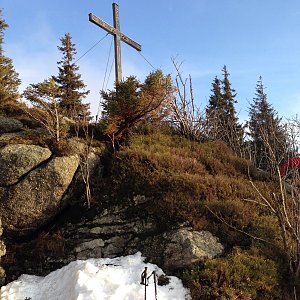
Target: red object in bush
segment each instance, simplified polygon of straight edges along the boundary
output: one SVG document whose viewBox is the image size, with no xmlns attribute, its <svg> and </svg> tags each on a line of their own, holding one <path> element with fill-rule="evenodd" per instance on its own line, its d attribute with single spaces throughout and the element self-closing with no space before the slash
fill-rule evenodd
<svg viewBox="0 0 300 300">
<path fill-rule="evenodd" d="M 286 161 L 280 168 L 280 172 L 281 176 L 285 176 L 289 168 L 290 169 L 300 169 L 300 157 L 295 157 Z"/>
</svg>

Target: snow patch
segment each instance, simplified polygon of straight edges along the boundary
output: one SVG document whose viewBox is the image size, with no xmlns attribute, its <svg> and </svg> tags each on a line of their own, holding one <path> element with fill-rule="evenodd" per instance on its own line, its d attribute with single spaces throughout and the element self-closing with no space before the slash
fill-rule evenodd
<svg viewBox="0 0 300 300">
<path fill-rule="evenodd" d="M 43 277 L 28 275 L 21 275 L 19 279 L 1 288 L 0 297 L 1 300 L 22 300 L 26 299 L 35 300 L 117 300 L 129 300 L 144 299 L 145 294 L 145 286 L 140 284 L 140 276 L 146 266 L 148 269 L 148 275 L 155 271 L 158 276 L 164 274 L 162 270 L 155 265 L 148 263 L 144 263 L 144 259 L 139 252 L 133 255 L 111 259 L 100 259 L 78 260 L 70 263 L 70 264 Z M 157 287 L 157 299 L 162 300 L 190 300 L 189 292 L 183 286 L 181 281 L 177 277 L 169 276 L 170 281 L 168 285 Z M 155 299 L 154 282 L 150 279 L 147 289 L 147 300 Z"/>
</svg>

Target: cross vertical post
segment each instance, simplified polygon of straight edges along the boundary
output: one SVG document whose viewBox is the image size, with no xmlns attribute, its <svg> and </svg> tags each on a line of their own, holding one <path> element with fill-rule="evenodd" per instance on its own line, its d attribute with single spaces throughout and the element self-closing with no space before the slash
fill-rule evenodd
<svg viewBox="0 0 300 300">
<path fill-rule="evenodd" d="M 121 56 L 121 39 L 119 34 L 115 34 L 114 36 L 115 56 L 115 66 L 116 82 L 120 82 L 122 79 L 122 75 Z M 119 33 L 120 31 L 119 10 L 119 6 L 115 3 L 113 3 L 113 19 L 114 27 Z"/>
<path fill-rule="evenodd" d="M 115 62 L 115 71 L 116 83 L 117 83 L 121 82 L 122 78 L 122 74 L 121 53 L 121 41 L 125 42 L 126 43 L 137 50 L 137 51 L 141 51 L 141 45 L 137 43 L 128 37 L 120 31 L 119 8 L 119 6 L 115 3 L 112 4 L 113 10 L 113 21 L 114 27 L 111 26 L 97 17 L 91 13 L 89 15 L 89 21 L 90 21 L 105 30 L 109 33 L 113 35 L 114 35 Z"/>
</svg>

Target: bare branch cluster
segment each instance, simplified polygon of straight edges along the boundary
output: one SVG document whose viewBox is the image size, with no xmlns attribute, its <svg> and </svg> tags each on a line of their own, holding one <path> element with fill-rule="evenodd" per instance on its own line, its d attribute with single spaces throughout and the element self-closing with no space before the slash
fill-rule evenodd
<svg viewBox="0 0 300 300">
<path fill-rule="evenodd" d="M 175 57 L 171 59 L 176 72 L 176 77 L 175 77 L 177 97 L 175 97 L 171 104 L 172 113 L 171 116 L 171 122 L 174 128 L 176 128 L 181 135 L 189 139 L 198 141 L 202 140 L 205 135 L 206 129 L 205 115 L 195 103 L 192 84 L 192 78 L 190 74 L 188 78 L 183 78 L 182 73 L 180 70 L 182 63 L 178 63 Z"/>
<path fill-rule="evenodd" d="M 92 143 L 94 138 L 92 130 L 90 135 L 89 130 L 88 120 L 77 120 L 75 128 L 77 137 L 79 137 L 79 132 L 82 131 L 84 136 L 83 142 L 84 146 L 80 154 L 79 167 L 80 165 L 81 176 L 84 183 L 85 191 L 85 196 L 88 208 L 90 208 L 91 203 L 92 201 L 92 197 L 90 184 L 91 178 L 91 173 L 90 156 L 92 152 Z"/>
<path fill-rule="evenodd" d="M 287 259 L 289 273 L 292 279 L 299 279 L 300 273 L 300 188 L 300 178 L 298 168 L 293 167 L 284 174 L 283 175 L 281 166 L 284 158 L 290 157 L 295 154 L 298 147 L 299 140 L 297 138 L 300 131 L 299 120 L 295 119 L 289 121 L 286 125 L 286 135 L 289 136 L 289 145 L 281 145 L 286 148 L 281 149 L 281 156 L 277 155 L 277 150 L 269 135 L 262 132 L 262 138 L 265 146 L 265 154 L 272 168 L 273 179 L 278 183 L 278 190 L 272 192 L 271 197 L 264 197 L 262 191 L 258 189 L 254 182 L 250 179 L 252 185 L 258 194 L 260 200 L 268 209 L 271 214 L 275 216 L 278 222 L 284 251 Z"/>
</svg>

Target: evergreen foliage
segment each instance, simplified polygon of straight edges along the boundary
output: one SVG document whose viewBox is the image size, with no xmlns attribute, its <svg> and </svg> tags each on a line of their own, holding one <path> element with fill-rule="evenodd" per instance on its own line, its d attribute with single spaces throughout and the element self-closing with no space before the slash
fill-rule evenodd
<svg viewBox="0 0 300 300">
<path fill-rule="evenodd" d="M 49 78 L 43 82 L 36 84 L 32 84 L 28 87 L 26 89 L 23 94 L 32 104 L 32 108 L 27 109 L 27 113 L 41 124 L 56 141 L 59 142 L 60 138 L 66 135 L 68 128 L 67 124 L 63 120 L 63 116 L 58 101 L 61 95 L 61 91 L 55 82 L 53 78 Z"/>
<path fill-rule="evenodd" d="M 18 88 L 21 82 L 19 78 L 18 79 L 18 74 L 15 70 L 12 63 L 12 59 L 9 58 L 4 55 L 3 45 L 4 41 L 4 31 L 8 28 L 8 24 L 5 21 L 2 16 L 2 11 L 0 8 L 0 107 L 2 108 L 6 105 L 17 101 L 19 98 Z"/>
<path fill-rule="evenodd" d="M 104 100 L 103 107 L 103 114 L 102 123 L 105 127 L 105 134 L 109 136 L 113 143 L 124 135 L 125 132 L 135 124 L 143 120 L 151 121 L 152 122 L 159 121 L 168 115 L 171 102 L 173 99 L 173 88 L 170 76 L 166 76 L 159 70 L 148 74 L 143 84 L 133 76 L 128 77 L 124 82 L 117 83 L 114 91 L 106 92 L 102 92 L 102 96 Z"/>
<path fill-rule="evenodd" d="M 81 76 L 78 72 L 79 68 L 74 61 L 74 57 L 76 53 L 75 44 L 72 43 L 72 39 L 70 34 L 66 33 L 60 40 L 61 42 L 61 46 L 58 46 L 59 51 L 63 54 L 62 60 L 58 62 L 58 66 L 59 72 L 58 76 L 53 77 L 61 92 L 59 103 L 66 116 L 73 119 L 80 115 L 86 117 L 90 116 L 89 108 L 89 104 L 83 104 L 82 101 L 89 93 L 89 91 L 85 90 L 86 86 L 82 80 Z"/>
<path fill-rule="evenodd" d="M 273 161 L 279 164 L 286 159 L 287 152 L 287 134 L 281 122 L 281 118 L 279 118 L 277 113 L 272 106 L 272 105 L 267 102 L 267 96 L 264 90 L 264 88 L 261 76 L 257 83 L 255 96 L 249 108 L 249 132 L 251 140 L 251 151 L 253 159 L 257 167 L 271 171 L 272 167 L 270 162 Z"/>
<path fill-rule="evenodd" d="M 223 74 L 223 80 L 221 80 L 216 77 L 212 84 L 212 95 L 210 96 L 209 103 L 206 109 L 208 128 L 208 137 L 212 139 L 218 139 L 222 140 L 237 153 L 240 154 L 243 144 L 243 134 L 244 134 L 242 126 L 238 122 L 234 105 L 237 103 L 235 90 L 231 88 L 231 84 L 229 80 L 229 74 L 225 65 L 222 70 Z"/>
<path fill-rule="evenodd" d="M 212 84 L 212 94 L 209 99 L 209 103 L 206 109 L 207 125 L 207 133 L 209 138 L 215 140 L 222 139 L 223 134 L 222 133 L 223 126 L 222 117 L 224 103 L 221 90 L 221 80 L 216 77 L 215 78 Z"/>
</svg>

